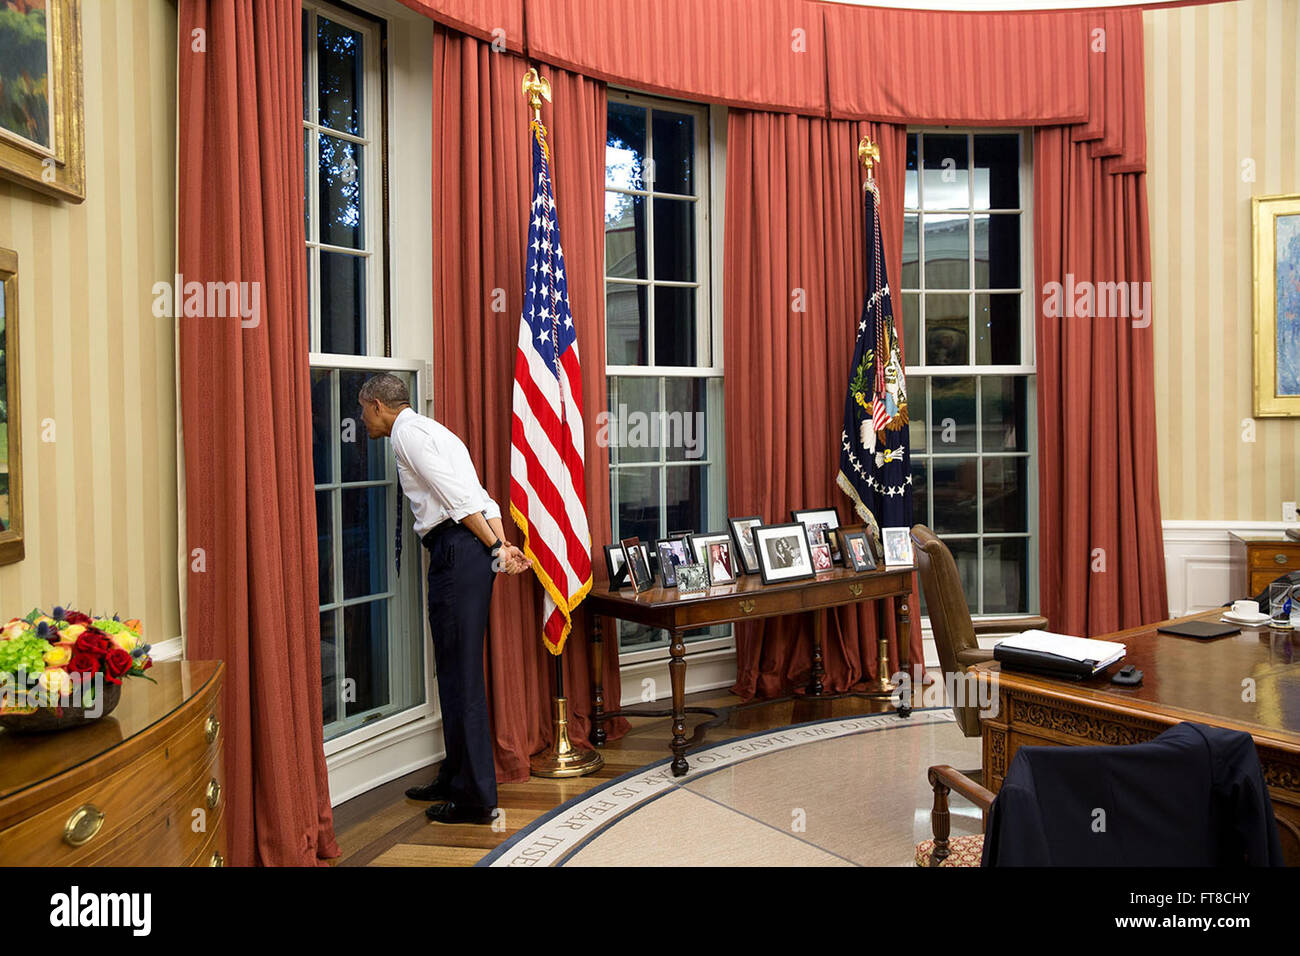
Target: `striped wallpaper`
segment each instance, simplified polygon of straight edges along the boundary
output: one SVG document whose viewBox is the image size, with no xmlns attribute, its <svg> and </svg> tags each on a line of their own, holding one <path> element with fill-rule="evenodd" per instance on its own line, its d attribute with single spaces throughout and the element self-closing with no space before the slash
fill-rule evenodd
<svg viewBox="0 0 1300 956">
<path fill-rule="evenodd" d="M 87 199 L 79 206 L 49 199 L 14 183 L 0 179 L 0 245 L 18 252 L 21 389 L 26 559 L 0 568 L 0 618 L 23 614 L 33 606 L 66 602 L 97 611 L 119 611 L 143 619 L 146 636 L 155 643 L 180 635 L 177 582 L 174 336 L 171 320 L 153 317 L 151 285 L 172 274 L 173 245 L 176 10 L 169 0 L 92 0 L 82 3 Z"/>
<path fill-rule="evenodd" d="M 1251 197 L 1300 192 L 1300 69 L 1297 65 L 1300 4 L 1292 0 L 1244 0 L 1145 11 L 1148 183 L 1153 269 L 1156 404 L 1162 512 L 1165 519 L 1208 520 L 1281 520 L 1282 500 L 1300 500 L 1300 419 L 1256 419 L 1253 444 L 1242 440 L 1253 411 Z M 1243 164 L 1250 162 L 1255 181 L 1243 181 Z"/>
</svg>

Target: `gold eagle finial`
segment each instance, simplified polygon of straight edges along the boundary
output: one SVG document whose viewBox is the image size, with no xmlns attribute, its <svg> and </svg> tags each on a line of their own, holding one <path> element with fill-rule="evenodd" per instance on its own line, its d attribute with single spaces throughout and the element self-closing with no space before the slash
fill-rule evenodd
<svg viewBox="0 0 1300 956">
<path fill-rule="evenodd" d="M 524 75 L 522 85 L 522 94 L 528 99 L 537 119 L 540 121 L 541 102 L 543 97 L 547 102 L 551 102 L 551 86 L 548 79 L 540 76 L 535 68 L 530 68 Z"/>
</svg>

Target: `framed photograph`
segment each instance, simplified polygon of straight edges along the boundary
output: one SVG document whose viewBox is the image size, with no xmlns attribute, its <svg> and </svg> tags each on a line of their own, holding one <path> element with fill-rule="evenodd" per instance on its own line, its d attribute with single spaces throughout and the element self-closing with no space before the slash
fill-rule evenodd
<svg viewBox="0 0 1300 956">
<path fill-rule="evenodd" d="M 854 571 L 866 571 L 876 569 L 876 560 L 866 533 L 859 531 L 854 532 L 844 532 L 842 536 L 847 563 Z"/>
<path fill-rule="evenodd" d="M 706 545 L 719 542 L 731 543 L 731 536 L 729 531 L 692 534 L 689 538 L 690 550 L 695 563 L 707 564 L 707 558 Z"/>
<path fill-rule="evenodd" d="M 1256 417 L 1300 417 L 1300 194 L 1252 198 L 1255 375 L 1254 380 L 1254 413 Z"/>
<path fill-rule="evenodd" d="M 800 521 L 788 524 L 759 526 L 752 531 L 764 583 L 768 584 L 810 578 L 815 574 L 806 528 Z"/>
<path fill-rule="evenodd" d="M 830 545 L 832 558 L 836 564 L 843 561 L 839 543 L 838 531 L 840 524 L 837 510 L 833 508 L 820 508 L 822 509 L 792 510 L 792 520 L 804 524 L 808 529 L 809 544 L 824 543 Z"/>
<path fill-rule="evenodd" d="M 668 538 L 681 538 L 683 539 L 688 538 L 695 533 L 694 529 L 684 529 L 686 530 L 674 531 L 669 532 Z"/>
<path fill-rule="evenodd" d="M 833 570 L 834 563 L 831 557 L 830 544 L 820 543 L 822 544 L 812 544 L 810 547 L 814 571 L 820 573 Z"/>
<path fill-rule="evenodd" d="M 659 560 L 660 577 L 665 588 L 677 586 L 677 578 L 676 571 L 678 567 L 692 563 L 688 540 L 673 538 L 659 539 L 655 546 Z"/>
<path fill-rule="evenodd" d="M 18 348 L 18 256 L 14 250 L 0 248 L 0 565 L 22 561 L 25 555 L 24 521 L 22 500 L 23 476 Z"/>
<path fill-rule="evenodd" d="M 645 545 L 641 543 L 638 537 L 633 537 L 621 540 L 621 544 L 628 570 L 628 579 L 638 594 L 653 587 L 654 578 L 650 570 L 648 551 Z"/>
<path fill-rule="evenodd" d="M 714 541 L 705 545 L 705 562 L 711 585 L 735 583 L 737 576 L 734 565 L 735 557 L 733 553 L 732 543 L 729 538 L 725 541 Z"/>
<path fill-rule="evenodd" d="M 758 516 L 729 519 L 730 530 L 735 543 L 738 558 L 735 569 L 737 573 L 756 574 L 760 571 L 752 534 L 753 529 L 763 524 L 763 519 Z"/>
<path fill-rule="evenodd" d="M 0 175 L 38 191 L 79 203 L 85 198 L 84 115 L 80 0 L 1 0 L 0 5 Z"/>
<path fill-rule="evenodd" d="M 707 569 L 703 564 L 697 564 L 680 565 L 677 569 L 678 592 L 684 594 L 702 592 L 708 589 L 709 583 Z"/>
<path fill-rule="evenodd" d="M 913 552 L 909 529 L 905 527 L 887 527 L 882 529 L 884 552 L 884 562 L 886 567 L 897 566 L 907 566 L 913 564 Z"/>
<path fill-rule="evenodd" d="M 621 545 L 605 545 L 604 550 L 609 576 L 610 590 L 615 590 L 624 586 L 628 583 L 625 556 Z M 643 553 L 647 567 L 650 567 L 650 556 L 646 544 L 641 544 L 640 547 Z"/>
</svg>

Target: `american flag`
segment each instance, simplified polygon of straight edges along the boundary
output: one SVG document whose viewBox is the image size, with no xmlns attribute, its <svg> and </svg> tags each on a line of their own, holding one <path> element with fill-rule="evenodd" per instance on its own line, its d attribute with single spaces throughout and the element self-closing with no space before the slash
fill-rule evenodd
<svg viewBox="0 0 1300 956">
<path fill-rule="evenodd" d="M 537 119 L 531 122 L 533 185 L 524 286 L 524 300 L 516 358 L 513 403 L 510 512 L 524 536 L 524 548 L 544 588 L 543 639 L 551 653 L 560 654 L 571 627 L 572 613 L 592 586 L 590 537 L 585 508 L 584 436 L 579 351 L 567 293 L 566 270 L 550 177 L 545 127 Z"/>
</svg>

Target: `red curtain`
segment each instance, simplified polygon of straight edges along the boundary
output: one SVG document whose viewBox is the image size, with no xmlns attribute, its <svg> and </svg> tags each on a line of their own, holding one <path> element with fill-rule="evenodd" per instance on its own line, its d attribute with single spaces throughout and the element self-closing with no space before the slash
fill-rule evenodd
<svg viewBox="0 0 1300 956">
<path fill-rule="evenodd" d="M 464 34 L 482 39 L 514 52 L 521 52 L 525 47 L 524 28 L 524 0 L 398 0 L 411 9 Z"/>
<path fill-rule="evenodd" d="M 247 282 L 260 306 L 253 318 L 181 317 L 178 322 L 181 403 L 187 510 L 187 658 L 225 660 L 224 706 L 226 822 L 232 864 L 309 865 L 337 856 L 323 747 L 316 529 L 313 488 L 303 194 L 301 26 L 299 3 L 252 0 L 182 0 L 179 7 L 178 116 L 178 270 L 187 282 Z"/>
<path fill-rule="evenodd" d="M 511 411 L 514 364 L 521 311 L 524 258 L 531 179 L 528 127 L 531 112 L 519 88 L 528 63 L 467 36 L 438 28 L 434 50 L 435 132 L 433 180 L 435 307 L 434 311 L 435 417 L 465 440 L 487 489 L 501 506 L 512 541 L 521 541 L 508 516 Z M 583 367 L 586 492 L 595 566 L 611 533 L 607 450 L 597 445 L 594 423 L 606 406 L 603 250 L 604 168 L 606 101 L 604 84 L 559 69 L 547 69 L 554 100 L 543 108 L 543 121 L 549 130 L 558 218 L 570 271 L 567 282 Z M 497 577 L 490 616 L 487 664 L 498 779 L 504 783 L 528 778 L 530 756 L 552 742 L 551 658 L 541 640 L 542 591 L 533 574 Z M 589 746 L 590 670 L 585 616 L 580 612 L 563 654 L 572 739 L 580 746 Z M 604 685 L 616 710 L 619 681 L 616 639 L 605 641 Z M 606 724 L 611 739 L 627 731 L 625 720 Z"/>
<path fill-rule="evenodd" d="M 903 127 L 733 110 L 728 124 L 725 238 L 724 338 L 728 511 L 735 515 L 757 514 L 772 522 L 787 521 L 792 509 L 835 505 L 846 523 L 857 523 L 843 494 L 836 486 L 844 400 L 864 291 L 864 207 L 857 145 L 867 132 L 881 145 L 882 222 L 889 277 L 896 284 L 901 268 L 902 215 L 906 133 Z M 806 616 L 736 625 L 737 679 L 732 691 L 743 698 L 777 696 L 806 687 L 812 667 L 812 644 Z M 823 650 L 826 688 L 837 693 L 877 674 L 876 605 L 841 607 L 828 616 Z M 920 616 L 914 592 L 910 654 L 912 663 L 922 663 Z M 888 628 L 892 662 L 898 661 L 891 602 Z M 896 291 L 893 302 L 896 322 L 902 314 Z"/>
<path fill-rule="evenodd" d="M 1038 129 L 1034 137 L 1034 255 L 1038 300 L 1037 329 L 1041 607 L 1056 632 L 1095 635 L 1164 619 L 1168 613 L 1158 486 L 1150 293 L 1151 263 L 1144 173 L 1107 174 L 1103 158 L 1092 156 L 1089 142 L 1073 142 L 1067 127 Z M 1091 306 L 1070 291 L 1121 282 L 1135 284 L 1145 315 L 1098 316 L 1101 295 Z M 1074 305 L 1049 306 L 1046 286 L 1061 283 L 1061 300 L 1074 299 Z M 1141 101 L 1141 85 L 1130 94 Z"/>
</svg>

